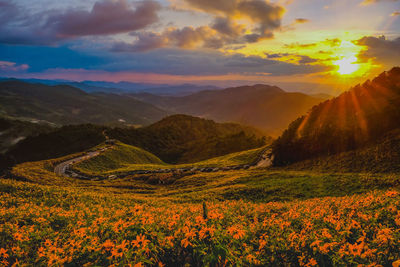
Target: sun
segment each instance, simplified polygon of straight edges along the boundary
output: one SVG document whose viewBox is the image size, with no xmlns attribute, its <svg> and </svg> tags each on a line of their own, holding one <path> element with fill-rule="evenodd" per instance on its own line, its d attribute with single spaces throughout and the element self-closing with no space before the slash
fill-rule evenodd
<svg viewBox="0 0 400 267">
<path fill-rule="evenodd" d="M 338 68 L 337 72 L 342 75 L 349 75 L 353 73 L 359 69 L 360 67 L 360 65 L 356 63 L 357 61 L 357 60 L 356 56 L 348 56 L 350 57 L 345 57 L 341 59 L 334 62 L 332 63 L 337 66 L 338 66 Z"/>
</svg>

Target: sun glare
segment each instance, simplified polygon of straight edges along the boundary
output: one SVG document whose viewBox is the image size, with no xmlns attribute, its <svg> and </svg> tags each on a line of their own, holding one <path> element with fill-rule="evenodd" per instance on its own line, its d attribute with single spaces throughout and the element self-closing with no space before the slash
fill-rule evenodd
<svg viewBox="0 0 400 267">
<path fill-rule="evenodd" d="M 334 62 L 334 65 L 338 66 L 338 68 L 337 72 L 340 74 L 344 75 L 348 75 L 353 73 L 359 69 L 360 65 L 354 62 L 357 62 L 357 58 L 355 56 L 351 56 L 349 57 L 345 57 L 341 59 Z"/>
</svg>

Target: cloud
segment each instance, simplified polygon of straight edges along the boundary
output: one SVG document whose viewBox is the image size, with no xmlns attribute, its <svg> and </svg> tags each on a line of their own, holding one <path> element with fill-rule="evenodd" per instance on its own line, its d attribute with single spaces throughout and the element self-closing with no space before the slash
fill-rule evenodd
<svg viewBox="0 0 400 267">
<path fill-rule="evenodd" d="M 103 0 L 95 3 L 90 11 L 75 9 L 70 9 L 63 11 L 51 10 L 35 14 L 31 14 L 29 11 L 17 6 L 11 2 L 0 1 L 0 42 L 10 44 L 31 44 L 50 45 L 63 40 L 85 36 L 102 35 L 106 35 L 131 32 L 143 29 L 159 21 L 158 12 L 161 8 L 160 4 L 152 0 L 141 1 L 137 2 L 132 6 L 127 0 Z"/>
<path fill-rule="evenodd" d="M 311 21 L 309 19 L 301 18 L 296 18 L 295 21 L 295 23 L 300 24 L 307 23 Z"/>
<path fill-rule="evenodd" d="M 285 48 L 296 49 L 300 48 L 305 49 L 317 46 L 317 44 L 316 43 L 312 43 L 302 44 L 296 42 L 296 43 L 289 44 L 285 44 L 284 46 Z"/>
<path fill-rule="evenodd" d="M 13 3 L 8 1 L 0 1 L 0 25 L 3 25 L 16 18 L 19 14 L 17 6 Z"/>
<path fill-rule="evenodd" d="M 221 43 L 216 43 L 214 39 L 215 32 L 216 31 L 207 26 L 194 27 L 188 26 L 181 29 L 172 27 L 167 29 L 162 33 L 148 32 L 142 32 L 134 33 L 130 34 L 138 39 L 133 43 L 119 42 L 112 46 L 111 51 L 118 52 L 143 52 L 165 47 L 176 47 L 190 49 L 188 48 L 193 48 L 201 44 L 205 47 L 211 47 L 215 48 L 216 46 L 220 47 Z"/>
<path fill-rule="evenodd" d="M 14 62 L 4 61 L 0 61 L 0 70 L 6 72 L 14 72 L 26 70 L 30 67 L 26 64 L 24 64 L 18 65 L 18 64 Z"/>
<path fill-rule="evenodd" d="M 289 53 L 276 53 L 270 54 L 266 53 L 267 58 L 272 59 L 278 59 L 287 62 L 287 61 L 294 62 L 301 65 L 305 65 L 318 62 L 318 60 L 310 57 L 306 55 L 302 55 Z"/>
<path fill-rule="evenodd" d="M 251 43 L 266 39 L 273 38 L 273 32 L 280 29 L 281 24 L 281 20 L 285 10 L 282 6 L 262 0 L 190 0 L 179 0 L 188 8 L 207 13 L 213 15 L 213 20 L 210 24 L 197 27 L 187 26 L 179 29 L 174 27 L 168 28 L 161 33 L 147 32 L 135 33 L 137 40 L 132 43 L 118 43 L 113 46 L 112 51 L 129 51 L 136 52 L 147 51 L 158 48 L 167 47 L 192 48 L 201 47 L 218 49 L 226 45 Z M 249 22 L 244 24 L 243 20 Z"/>
<path fill-rule="evenodd" d="M 358 57 L 362 61 L 367 61 L 371 59 L 378 63 L 386 65 L 388 67 L 398 66 L 400 59 L 400 37 L 392 40 L 388 40 L 385 36 L 375 37 L 370 36 L 366 36 L 356 41 L 355 40 L 355 44 L 365 47 L 365 50 L 361 51 Z"/>
<path fill-rule="evenodd" d="M 237 37 L 244 34 L 245 30 L 246 30 L 244 25 L 237 24 L 236 22 L 228 18 L 220 17 L 216 17 L 211 27 L 219 33 L 226 36 L 233 37 Z"/>
<path fill-rule="evenodd" d="M 47 19 L 45 26 L 53 29 L 57 35 L 64 37 L 86 36 L 93 35 L 105 35 L 123 33 L 142 29 L 158 21 L 159 19 L 157 13 L 161 8 L 160 4 L 151 0 L 136 2 L 135 9 L 132 9 L 131 5 L 125 0 L 118 0 L 114 1 L 104 0 L 95 3 L 91 11 L 73 10 L 68 10 L 59 14 L 54 14 Z"/>
<path fill-rule="evenodd" d="M 400 0 L 362 0 L 364 1 L 360 3 L 363 5 L 368 5 L 377 3 L 386 2 L 396 2 Z"/>
<path fill-rule="evenodd" d="M 196 9 L 213 14 L 218 17 L 223 17 L 226 21 L 230 21 L 240 19 L 246 19 L 255 24 L 255 26 L 251 29 L 252 33 L 248 34 L 251 36 L 248 40 L 256 40 L 271 38 L 273 35 L 273 31 L 279 29 L 281 25 L 281 20 L 285 11 L 285 10 L 282 6 L 261 0 L 186 0 L 182 0 L 191 6 Z"/>
</svg>

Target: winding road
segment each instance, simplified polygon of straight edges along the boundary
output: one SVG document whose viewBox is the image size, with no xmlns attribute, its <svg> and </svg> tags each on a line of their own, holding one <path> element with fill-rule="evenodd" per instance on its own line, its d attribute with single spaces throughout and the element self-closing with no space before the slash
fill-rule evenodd
<svg viewBox="0 0 400 267">
<path fill-rule="evenodd" d="M 57 175 L 64 176 L 70 176 L 66 174 L 66 172 L 72 164 L 76 163 L 89 159 L 98 155 L 103 151 L 98 150 L 100 151 L 95 151 L 86 153 L 85 155 L 74 158 L 71 159 L 58 164 L 58 165 L 55 166 L 54 171 Z"/>
<path fill-rule="evenodd" d="M 108 178 L 113 179 L 123 177 L 128 175 L 137 174 L 149 174 L 160 173 L 183 172 L 192 171 L 205 172 L 226 171 L 231 170 L 250 169 L 268 167 L 271 165 L 271 161 L 269 153 L 271 149 L 267 148 L 261 152 L 257 160 L 251 164 L 245 164 L 233 166 L 225 167 L 199 167 L 177 168 L 168 169 L 150 170 L 140 170 L 130 171 L 124 174 L 114 175 L 109 176 Z M 71 166 L 77 163 L 97 156 L 101 153 L 113 147 L 111 146 L 109 147 L 104 147 L 96 151 L 88 152 L 84 155 L 73 158 L 60 163 L 55 166 L 54 171 L 57 175 L 61 176 L 77 178 L 84 179 L 93 179 L 97 177 L 89 177 L 79 174 L 72 170 Z"/>
</svg>

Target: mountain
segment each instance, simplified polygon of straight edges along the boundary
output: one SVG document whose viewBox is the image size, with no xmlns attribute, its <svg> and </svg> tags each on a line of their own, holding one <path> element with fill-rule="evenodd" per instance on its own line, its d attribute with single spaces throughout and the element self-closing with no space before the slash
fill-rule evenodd
<svg viewBox="0 0 400 267">
<path fill-rule="evenodd" d="M 91 81 L 84 81 L 80 82 L 65 80 L 56 80 L 34 79 L 24 79 L 4 78 L 0 78 L 0 81 L 21 81 L 36 84 L 42 84 L 51 86 L 60 85 L 67 85 L 78 88 L 89 93 L 98 92 L 118 94 L 125 93 L 139 93 L 144 92 L 158 95 L 173 96 L 182 96 L 205 90 L 216 90 L 221 88 L 209 85 L 181 84 L 176 85 L 164 84 L 138 83 L 126 82 L 123 81 L 119 82 Z"/>
<path fill-rule="evenodd" d="M 310 112 L 291 123 L 287 130 L 273 143 L 274 165 L 284 165 L 307 159 L 325 155 L 329 155 L 360 148 L 373 144 L 388 132 L 400 128 L 400 68 L 396 67 L 388 72 L 384 72 L 371 81 L 367 81 L 350 89 L 339 96 L 313 107 Z"/>
<path fill-rule="evenodd" d="M 132 96 L 142 101 L 153 104 L 172 113 L 180 113 L 207 118 L 221 122 L 235 122 L 256 127 L 271 133 L 280 133 L 294 119 L 304 113 L 314 105 L 324 100 L 323 98 L 310 96 L 302 93 L 288 93 L 275 86 L 271 86 L 259 84 L 257 85 L 236 87 L 219 90 L 212 90 L 204 91 L 181 97 L 168 97 L 158 96 L 146 93 L 138 94 L 132 94 Z"/>
<path fill-rule="evenodd" d="M 217 123 L 213 121 L 185 115 L 172 115 L 161 120 L 149 126 L 134 130 L 126 128 L 115 128 L 107 131 L 108 137 L 117 139 L 124 143 L 142 148 L 154 154 L 167 163 L 190 163 L 235 152 L 246 150 L 259 147 L 263 145 L 268 141 L 262 133 L 254 128 L 232 123 Z"/>
<path fill-rule="evenodd" d="M 322 172 L 334 172 L 347 173 L 351 172 L 372 173 L 400 173 L 400 129 L 396 129 L 386 134 L 375 142 L 364 147 L 331 155 L 321 156 L 294 163 L 285 167 L 288 170 L 302 170 Z"/>
<path fill-rule="evenodd" d="M 97 93 L 93 94 L 89 94 L 77 88 L 66 85 L 59 85 L 51 86 L 40 84 L 32 84 L 19 81 L 5 81 L 0 83 L 0 114 L 16 117 L 22 117 L 33 118 L 43 120 L 61 125 L 86 123 L 109 124 L 131 124 L 146 125 L 165 117 L 168 113 L 148 103 L 143 102 L 133 98 L 114 94 Z"/>
<path fill-rule="evenodd" d="M 11 147 L 20 141 L 24 139 L 29 136 L 34 136 L 42 133 L 51 132 L 54 128 L 50 124 L 38 121 L 33 122 L 29 121 L 22 121 L 4 117 L 0 117 L 0 154 L 5 152 Z"/>
<path fill-rule="evenodd" d="M 83 151 L 99 144 L 105 141 L 104 131 L 110 138 L 119 140 L 126 144 L 135 146 L 150 152 L 168 163 L 188 163 L 236 152 L 259 147 L 271 141 L 260 132 L 254 128 L 228 123 L 220 124 L 212 121 L 185 115 L 174 115 L 165 118 L 149 126 L 136 129 L 135 127 L 114 128 L 89 124 L 64 126 L 48 132 L 28 137 L 11 147 L 4 157 L 10 162 L 15 163 L 55 158 Z"/>
<path fill-rule="evenodd" d="M 83 151 L 95 146 L 106 140 L 103 134 L 105 127 L 88 124 L 83 125 L 70 125 L 57 128 L 51 131 L 27 137 L 9 149 L 5 156 L 7 159 L 11 159 L 12 163 L 18 163 L 30 161 L 36 161 L 46 159 L 55 158 Z"/>
</svg>

